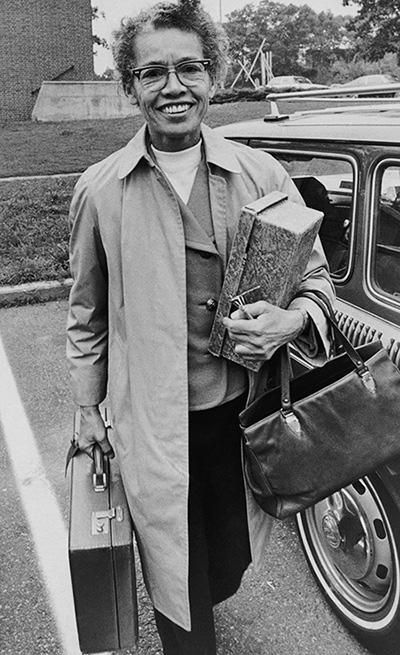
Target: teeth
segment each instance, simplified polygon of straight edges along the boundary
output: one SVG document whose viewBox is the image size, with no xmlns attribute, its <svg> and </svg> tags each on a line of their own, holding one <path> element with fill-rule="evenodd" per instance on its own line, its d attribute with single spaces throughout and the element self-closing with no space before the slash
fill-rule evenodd
<svg viewBox="0 0 400 655">
<path fill-rule="evenodd" d="M 180 104 L 178 105 L 169 105 L 162 108 L 162 111 L 171 114 L 179 113 L 187 110 L 191 106 L 188 104 Z"/>
</svg>

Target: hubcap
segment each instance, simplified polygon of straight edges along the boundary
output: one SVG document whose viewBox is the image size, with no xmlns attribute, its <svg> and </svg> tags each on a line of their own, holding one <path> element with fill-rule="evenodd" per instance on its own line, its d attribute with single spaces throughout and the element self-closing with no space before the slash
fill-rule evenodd
<svg viewBox="0 0 400 655">
<path fill-rule="evenodd" d="M 335 516 L 332 513 L 328 512 L 322 517 L 322 531 L 325 538 L 330 547 L 334 550 L 338 549 L 342 543 L 342 537 L 339 528 L 339 523 Z"/>
<path fill-rule="evenodd" d="M 397 555 L 393 538 L 385 511 L 373 487 L 366 478 L 334 494 L 307 510 L 299 520 L 300 530 L 304 536 L 304 529 L 301 525 L 307 526 L 308 539 L 312 545 L 314 553 L 313 557 L 325 581 L 325 585 L 342 602 L 363 613 L 376 613 L 387 605 L 395 585 L 397 591 L 399 573 Z"/>
</svg>

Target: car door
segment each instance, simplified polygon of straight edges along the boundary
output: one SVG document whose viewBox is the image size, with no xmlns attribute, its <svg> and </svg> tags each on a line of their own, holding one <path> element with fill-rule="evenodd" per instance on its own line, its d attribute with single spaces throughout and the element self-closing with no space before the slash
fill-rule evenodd
<svg viewBox="0 0 400 655">
<path fill-rule="evenodd" d="M 279 160 L 292 177 L 306 204 L 325 212 L 320 234 L 338 296 L 337 313 L 338 324 L 355 346 L 380 338 L 396 365 L 400 365 L 400 152 L 390 146 L 385 157 L 385 147 L 361 145 L 345 147 L 341 144 L 269 143 L 265 140 L 253 139 L 249 145 L 267 150 Z M 397 653 L 400 633 L 400 461 L 396 460 L 336 493 L 297 516 L 299 535 L 308 563 L 327 600 L 340 618 L 367 647 L 380 655 Z M 305 365 L 296 353 L 293 358 L 300 368 Z"/>
</svg>

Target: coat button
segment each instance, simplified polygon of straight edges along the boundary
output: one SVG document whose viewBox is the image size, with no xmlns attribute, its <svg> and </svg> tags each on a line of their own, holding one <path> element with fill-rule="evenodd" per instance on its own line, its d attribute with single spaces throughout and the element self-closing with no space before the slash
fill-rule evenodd
<svg viewBox="0 0 400 655">
<path fill-rule="evenodd" d="M 216 309 L 218 304 L 217 300 L 213 298 L 209 298 L 206 302 L 205 305 L 207 310 L 211 312 L 214 312 Z"/>
</svg>

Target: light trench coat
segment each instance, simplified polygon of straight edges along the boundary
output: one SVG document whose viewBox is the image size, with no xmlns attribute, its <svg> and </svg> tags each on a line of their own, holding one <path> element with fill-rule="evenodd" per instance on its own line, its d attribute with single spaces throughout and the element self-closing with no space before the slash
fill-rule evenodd
<svg viewBox="0 0 400 655">
<path fill-rule="evenodd" d="M 107 393 L 113 422 L 113 439 L 134 523 L 146 585 L 156 608 L 186 630 L 190 629 L 188 589 L 188 538 L 187 515 L 188 487 L 188 408 L 185 243 L 181 216 L 175 195 L 147 152 L 145 131 L 143 127 L 125 147 L 87 170 L 77 183 L 71 207 L 72 230 L 70 247 L 73 282 L 70 298 L 67 349 L 75 400 L 80 405 L 93 405 L 103 401 Z M 282 167 L 266 153 L 226 141 L 207 126 L 202 126 L 202 134 L 209 175 L 210 197 L 216 242 L 222 261 L 226 264 L 237 220 L 243 205 L 273 190 L 281 190 L 294 200 L 301 202 L 297 191 Z M 258 508 L 247 491 L 249 529 L 253 563 L 260 562 L 272 520 Z M 303 287 L 323 289 L 332 298 L 332 289 L 321 247 L 317 242 L 303 281 Z M 319 309 L 309 300 L 298 301 L 311 312 L 314 327 L 324 340 L 325 322 Z"/>
</svg>

